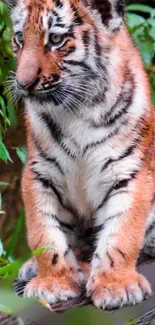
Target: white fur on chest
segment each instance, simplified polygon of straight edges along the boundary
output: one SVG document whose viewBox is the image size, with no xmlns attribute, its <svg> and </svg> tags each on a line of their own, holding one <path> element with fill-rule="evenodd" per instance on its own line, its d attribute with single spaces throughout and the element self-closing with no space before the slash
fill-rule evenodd
<svg viewBox="0 0 155 325">
<path fill-rule="evenodd" d="M 115 137 L 108 137 L 120 125 L 115 124 L 107 128 L 103 127 L 95 128 L 91 127 L 90 122 L 72 114 L 64 110 L 60 107 L 55 107 L 47 104 L 46 113 L 50 114 L 52 118 L 59 125 L 64 136 L 63 141 L 64 146 L 71 149 L 76 158 L 72 160 L 55 140 L 51 136 L 50 132 L 39 117 L 38 113 L 45 112 L 45 108 L 42 106 L 29 105 L 29 109 L 28 113 L 30 117 L 31 126 L 36 137 L 39 140 L 39 144 L 49 157 L 56 157 L 63 170 L 64 174 L 62 175 L 51 165 L 39 157 L 38 160 L 38 169 L 41 174 L 47 178 L 51 178 L 58 187 L 65 203 L 73 207 L 77 211 L 79 216 L 90 217 L 101 202 L 105 194 L 117 181 L 127 178 L 130 173 L 138 168 L 139 162 L 138 155 L 135 157 L 129 157 L 124 161 L 112 163 L 102 174 L 102 166 L 110 159 L 117 159 L 132 143 L 132 137 L 134 137 L 134 132 L 131 133 L 132 128 L 136 123 L 138 115 L 133 104 L 130 109 L 131 115 L 129 114 L 128 119 L 131 123 L 127 125 L 121 126 L 121 131 Z M 102 142 L 97 146 L 91 148 L 84 153 L 86 146 L 96 142 Z M 107 107 L 100 107 L 97 111 L 101 111 Z"/>
</svg>

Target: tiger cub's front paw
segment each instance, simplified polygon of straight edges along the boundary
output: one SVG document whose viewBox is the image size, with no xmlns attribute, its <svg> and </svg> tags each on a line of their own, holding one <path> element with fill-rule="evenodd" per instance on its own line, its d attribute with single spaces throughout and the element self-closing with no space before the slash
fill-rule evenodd
<svg viewBox="0 0 155 325">
<path fill-rule="evenodd" d="M 35 258 L 36 257 L 33 257 L 23 264 L 19 271 L 19 273 L 18 277 L 21 282 L 27 282 L 31 280 L 33 278 L 37 276 L 38 272 L 37 262 Z"/>
<path fill-rule="evenodd" d="M 66 272 L 66 274 L 58 276 L 53 276 L 49 275 L 44 278 L 38 276 L 38 277 L 32 279 L 26 286 L 24 291 L 24 295 L 25 297 L 29 297 L 38 298 L 45 301 L 50 305 L 55 304 L 62 301 L 66 301 L 73 298 L 79 297 L 84 293 L 85 289 L 85 278 L 81 270 L 74 271 L 72 269 L 70 272 Z M 74 274 L 71 273 L 73 272 Z"/>
<path fill-rule="evenodd" d="M 143 275 L 138 274 L 134 271 L 128 273 L 124 271 L 118 274 L 96 274 L 89 279 L 87 285 L 87 296 L 90 297 L 93 303 L 97 308 L 101 309 L 112 310 L 117 309 L 125 305 L 134 305 L 141 302 L 143 300 L 147 299 L 151 294 L 151 289 L 150 285 Z"/>
</svg>

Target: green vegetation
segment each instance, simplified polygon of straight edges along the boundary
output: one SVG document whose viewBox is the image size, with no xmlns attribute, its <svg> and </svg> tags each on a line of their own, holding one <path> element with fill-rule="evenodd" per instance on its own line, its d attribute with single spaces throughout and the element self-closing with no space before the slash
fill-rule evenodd
<svg viewBox="0 0 155 325">
<path fill-rule="evenodd" d="M 129 5 L 127 8 L 127 21 L 130 33 L 131 33 L 135 42 L 141 53 L 145 68 L 147 72 L 150 79 L 150 81 L 152 92 L 153 103 L 155 104 L 155 10 L 148 6 L 147 5 L 133 4 L 134 5 Z"/>
<path fill-rule="evenodd" d="M 18 123 L 18 108 L 10 99 L 7 89 L 10 84 L 9 77 L 10 71 L 14 71 L 15 65 L 10 43 L 11 35 L 11 25 L 8 14 L 8 9 L 4 3 L 0 1 L 0 159 L 7 163 L 9 162 L 14 163 L 11 158 L 9 150 L 5 144 L 5 138 L 7 131 L 13 128 L 16 130 Z M 152 92 L 153 103 L 155 104 L 155 10 L 146 5 L 134 4 L 127 7 L 127 21 L 129 30 L 133 37 L 136 44 L 141 52 L 145 68 L 148 74 L 150 81 Z M 4 280 L 8 279 L 7 284 L 9 289 L 7 293 L 9 298 L 9 290 L 10 290 L 10 299 L 17 299 L 13 293 L 11 287 L 11 279 L 17 275 L 21 262 L 17 258 L 15 251 L 16 248 L 19 244 L 19 236 L 24 226 L 24 211 L 22 210 L 17 220 L 16 225 L 9 241 L 9 244 L 4 249 L 2 241 L 0 241 L 0 275 Z M 97 312 L 91 310 L 88 314 L 85 309 L 76 312 L 78 318 L 77 323 L 79 324 L 81 320 L 85 320 L 85 325 L 96 323 L 96 312 L 98 319 L 98 325 L 103 323 L 103 316 Z M 18 156 L 24 165 L 26 159 L 26 152 L 25 147 L 19 147 L 15 149 Z M 7 314 L 11 314 L 12 310 L 10 309 L 12 304 L 9 305 L 9 299 L 8 297 L 8 302 L 6 306 L 0 304 L 0 311 L 3 311 Z M 76 324 L 75 318 L 75 313 L 71 312 L 66 319 L 66 324 Z M 2 208 L 2 198 L 0 193 L 0 217 L 5 213 Z M 46 249 L 53 249 L 52 247 L 46 246 L 33 253 L 35 255 Z M 1 193 L 1 188 L 9 186 L 9 184 L 5 182 L 0 182 L 0 191 Z M 28 257 L 27 252 L 20 257 L 22 261 Z M 106 320 L 105 315 L 104 318 L 105 324 L 110 325 Z M 133 324 L 137 321 L 130 322 L 127 324 Z M 19 324 L 23 324 L 21 320 Z"/>
<path fill-rule="evenodd" d="M 136 320 L 132 320 L 125 324 L 126 325 L 133 325 L 137 323 L 139 319 L 134 319 Z"/>
</svg>

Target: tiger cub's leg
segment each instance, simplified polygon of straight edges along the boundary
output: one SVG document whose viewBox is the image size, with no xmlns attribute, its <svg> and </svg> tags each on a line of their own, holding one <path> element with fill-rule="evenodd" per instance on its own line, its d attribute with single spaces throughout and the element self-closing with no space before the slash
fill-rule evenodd
<svg viewBox="0 0 155 325">
<path fill-rule="evenodd" d="M 137 273 L 136 268 L 136 263 L 140 250 L 145 232 L 146 220 L 150 206 L 153 185 L 149 184 L 146 184 L 147 172 L 143 170 L 137 174 L 135 178 L 122 181 L 115 186 L 111 193 L 103 202 L 96 213 L 96 225 L 102 224 L 100 232 L 98 235 L 98 242 L 92 259 L 90 276 L 87 285 L 87 295 L 92 298 L 93 303 L 99 308 L 104 309 L 114 309 L 126 305 L 135 304 L 140 302 L 151 294 L 151 289 L 149 283 L 142 275 Z"/>
<path fill-rule="evenodd" d="M 68 240 L 66 235 L 66 231 L 63 230 L 62 223 L 68 225 L 67 222 L 71 216 L 69 216 L 69 212 L 62 207 L 57 196 L 57 191 L 54 191 L 54 185 L 48 184 L 48 180 L 44 180 L 39 174 L 40 178 L 36 177 L 36 174 L 31 170 L 27 166 L 24 173 L 23 180 L 23 195 L 26 211 L 26 218 L 28 233 L 28 242 L 31 250 L 35 250 L 46 245 L 51 245 L 54 249 L 47 249 L 38 255 L 36 257 L 38 269 L 38 275 L 32 279 L 30 281 L 26 286 L 24 292 L 24 296 L 29 297 L 37 297 L 48 302 L 50 304 L 54 304 L 58 301 L 64 301 L 70 298 L 78 297 L 81 294 L 85 284 L 85 276 L 78 264 L 74 254 L 69 245 Z M 60 221 L 60 216 L 63 216 L 63 222 Z"/>
</svg>

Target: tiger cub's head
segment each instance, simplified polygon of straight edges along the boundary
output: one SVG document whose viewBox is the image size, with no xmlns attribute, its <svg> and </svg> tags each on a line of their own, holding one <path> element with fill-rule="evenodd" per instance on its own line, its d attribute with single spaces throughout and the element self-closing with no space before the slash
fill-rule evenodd
<svg viewBox="0 0 155 325">
<path fill-rule="evenodd" d="M 107 88 L 108 80 L 107 69 L 110 51 L 119 32 L 123 28 L 124 6 L 123 0 L 6 0 L 11 6 L 11 16 L 13 23 L 14 34 L 12 38 L 13 49 L 17 59 L 17 68 L 16 77 L 14 81 L 14 86 L 19 97 L 27 97 L 33 101 L 48 102 L 52 102 L 56 105 L 62 104 L 68 107 L 74 107 L 98 101 L 103 96 Z"/>
</svg>

